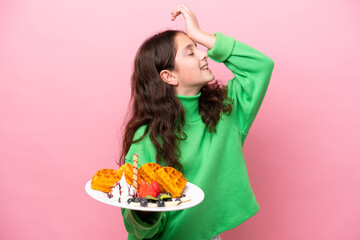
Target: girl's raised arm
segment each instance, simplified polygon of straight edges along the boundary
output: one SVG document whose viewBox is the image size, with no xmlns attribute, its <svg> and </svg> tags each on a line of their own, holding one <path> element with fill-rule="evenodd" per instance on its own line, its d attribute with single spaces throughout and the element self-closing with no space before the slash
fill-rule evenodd
<svg viewBox="0 0 360 240">
<path fill-rule="evenodd" d="M 201 30 L 196 17 L 194 13 L 186 6 L 186 5 L 182 4 L 174 8 L 174 9 L 171 13 L 172 16 L 171 19 L 173 22 L 176 18 L 176 17 L 182 14 L 185 20 L 185 23 L 186 33 L 193 41 L 202 45 L 209 49 L 213 48 L 217 37 L 212 34 L 207 33 Z"/>
</svg>

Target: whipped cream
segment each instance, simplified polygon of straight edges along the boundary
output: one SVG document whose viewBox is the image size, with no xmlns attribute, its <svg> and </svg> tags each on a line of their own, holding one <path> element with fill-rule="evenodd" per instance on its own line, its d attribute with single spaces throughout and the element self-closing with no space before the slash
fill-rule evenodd
<svg viewBox="0 0 360 240">
<path fill-rule="evenodd" d="M 112 201 L 116 201 L 120 202 L 120 187 L 119 182 L 115 183 L 111 188 L 111 192 L 109 193 L 107 193 L 108 198 Z"/>
<path fill-rule="evenodd" d="M 120 181 L 119 180 L 120 186 L 120 202 L 127 202 L 128 199 L 136 197 L 136 192 L 135 188 L 131 185 L 129 185 L 126 181 L 124 173 L 123 174 L 123 175 Z"/>
<path fill-rule="evenodd" d="M 111 188 L 111 192 L 107 194 L 108 198 L 112 201 L 117 201 L 122 203 L 126 203 L 129 198 L 133 198 L 136 197 L 136 192 L 135 188 L 131 185 L 129 185 L 126 181 L 124 173 L 123 174 L 123 175 L 119 182 L 115 183 Z"/>
</svg>

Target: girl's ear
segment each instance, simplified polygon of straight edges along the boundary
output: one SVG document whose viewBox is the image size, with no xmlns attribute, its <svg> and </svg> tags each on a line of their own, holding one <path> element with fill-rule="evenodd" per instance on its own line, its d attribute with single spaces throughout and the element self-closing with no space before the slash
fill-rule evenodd
<svg viewBox="0 0 360 240">
<path fill-rule="evenodd" d="M 174 73 L 168 70 L 162 70 L 160 73 L 160 75 L 164 82 L 165 82 L 171 85 L 176 86 L 179 84 L 176 76 Z"/>
</svg>

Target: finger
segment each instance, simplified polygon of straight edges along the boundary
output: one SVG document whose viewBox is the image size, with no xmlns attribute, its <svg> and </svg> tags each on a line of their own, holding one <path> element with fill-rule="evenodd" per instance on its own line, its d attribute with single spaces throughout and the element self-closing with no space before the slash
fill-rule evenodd
<svg viewBox="0 0 360 240">
<path fill-rule="evenodd" d="M 189 14 L 192 13 L 193 13 L 190 9 L 189 7 L 184 4 L 182 6 Z"/>
<path fill-rule="evenodd" d="M 176 6 L 173 10 L 174 11 L 179 10 L 181 8 L 185 8 L 185 5 L 184 4 L 180 4 Z"/>
<path fill-rule="evenodd" d="M 177 16 L 178 16 L 182 13 L 179 11 L 174 12 L 170 13 L 172 14 L 171 20 L 175 20 Z"/>
<path fill-rule="evenodd" d="M 185 21 L 189 20 L 191 17 L 190 13 L 184 8 L 181 5 L 179 8 L 174 10 L 172 13 L 173 15 L 173 19 L 175 19 L 178 15 L 183 14 L 183 15 L 185 19 Z"/>
<path fill-rule="evenodd" d="M 185 12 L 186 12 L 189 17 L 194 18 L 195 16 L 194 12 L 190 10 L 190 8 L 184 4 L 181 6 L 184 11 Z"/>
<path fill-rule="evenodd" d="M 175 8 L 173 9 L 172 13 L 174 13 L 179 12 L 184 14 L 185 13 L 189 14 L 192 12 L 190 11 L 186 8 L 185 7 L 185 6 L 181 4 L 182 5 L 179 5 Z"/>
<path fill-rule="evenodd" d="M 180 11 L 176 9 L 177 10 L 175 10 L 171 12 L 172 18 L 174 18 L 174 19 L 179 15 L 181 14 L 181 11 Z"/>
</svg>

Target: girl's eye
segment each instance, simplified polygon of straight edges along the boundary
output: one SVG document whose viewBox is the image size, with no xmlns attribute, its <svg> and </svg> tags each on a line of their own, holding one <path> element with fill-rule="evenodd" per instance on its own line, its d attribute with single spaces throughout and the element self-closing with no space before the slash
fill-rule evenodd
<svg viewBox="0 0 360 240">
<path fill-rule="evenodd" d="M 194 55 L 194 53 L 192 52 L 190 53 L 188 54 L 190 55 Z"/>
</svg>

